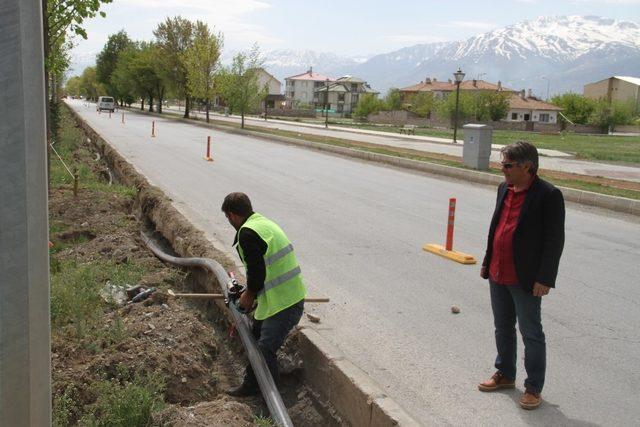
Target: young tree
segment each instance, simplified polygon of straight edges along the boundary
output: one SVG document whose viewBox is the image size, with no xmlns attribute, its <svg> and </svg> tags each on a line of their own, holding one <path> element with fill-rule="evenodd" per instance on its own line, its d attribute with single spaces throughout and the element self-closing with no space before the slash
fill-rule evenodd
<svg viewBox="0 0 640 427">
<path fill-rule="evenodd" d="M 459 97 L 458 118 L 458 125 L 462 124 L 465 121 L 474 116 L 474 101 L 471 95 L 464 91 L 460 91 Z M 456 103 L 456 95 L 454 91 L 445 98 L 445 99 L 438 103 L 436 109 L 439 116 L 450 119 L 451 125 L 453 126 L 455 117 Z"/>
<path fill-rule="evenodd" d="M 378 99 L 376 95 L 371 93 L 365 93 L 360 99 L 356 107 L 353 112 L 353 115 L 357 118 L 367 118 L 370 114 L 374 114 L 380 111 L 385 106 L 385 102 Z"/>
<path fill-rule="evenodd" d="M 193 24 L 180 16 L 168 18 L 153 31 L 163 56 L 166 61 L 170 76 L 170 80 L 177 95 L 185 98 L 185 109 L 184 118 L 189 118 L 191 98 L 187 83 L 188 80 L 186 66 L 184 60 L 186 50 L 193 44 Z"/>
<path fill-rule="evenodd" d="M 409 97 L 409 102 L 411 106 L 410 110 L 416 114 L 421 117 L 429 117 L 431 113 L 435 110 L 436 106 L 436 100 L 431 92 L 419 92 Z"/>
<path fill-rule="evenodd" d="M 118 61 L 110 79 L 112 85 L 116 93 L 120 94 L 125 104 L 130 105 L 137 99 L 141 97 L 141 94 L 139 93 L 135 75 L 133 74 L 132 67 L 133 62 L 139 50 L 137 44 L 135 43 L 131 46 L 120 53 Z M 144 109 L 144 104 L 141 108 Z"/>
<path fill-rule="evenodd" d="M 65 85 L 65 92 L 68 96 L 79 97 L 81 94 L 81 79 L 79 76 L 75 76 L 68 79 Z"/>
<path fill-rule="evenodd" d="M 594 109 L 589 119 L 589 124 L 591 124 L 599 127 L 605 132 L 614 130 L 617 125 L 631 124 L 633 122 L 634 114 L 634 106 L 633 102 L 612 101 L 611 103 L 604 99 L 600 99 L 594 103 Z"/>
<path fill-rule="evenodd" d="M 87 100 L 97 100 L 98 96 L 103 92 L 103 88 L 101 84 L 97 80 L 95 67 L 86 67 L 80 77 L 80 90 L 85 96 Z"/>
<path fill-rule="evenodd" d="M 122 53 L 133 47 L 133 43 L 124 30 L 114 34 L 110 35 L 107 42 L 97 57 L 96 62 L 96 72 L 98 81 L 102 83 L 107 90 L 107 94 L 115 97 L 122 106 L 124 93 L 119 93 L 111 82 L 111 78 L 116 68 L 118 60 Z"/>
<path fill-rule="evenodd" d="M 186 50 L 183 58 L 186 68 L 189 93 L 193 96 L 204 100 L 206 107 L 206 121 L 209 122 L 210 101 L 214 97 L 216 89 L 215 82 L 219 68 L 219 62 L 223 41 L 221 34 L 212 34 L 207 25 L 201 21 L 197 21 L 195 25 L 193 45 Z"/>
<path fill-rule="evenodd" d="M 488 116 L 492 121 L 499 121 L 506 117 L 506 116 L 509 111 L 509 94 L 502 92 L 494 92 L 490 93 L 486 100 L 486 105 Z"/>
<path fill-rule="evenodd" d="M 401 91 L 397 88 L 390 88 L 384 98 L 384 109 L 393 111 L 394 110 L 398 110 L 402 109 L 402 95 Z"/>
<path fill-rule="evenodd" d="M 239 53 L 233 58 L 232 66 L 228 69 L 223 69 L 220 74 L 220 90 L 231 111 L 239 111 L 241 116 L 241 128 L 244 128 L 244 119 L 245 113 L 258 106 L 260 101 L 266 96 L 264 87 L 260 87 L 258 80 L 258 71 L 261 66 L 258 47 L 255 44 L 249 54 Z"/>
<path fill-rule="evenodd" d="M 551 99 L 551 103 L 560 107 L 563 108 L 562 114 L 574 123 L 579 124 L 586 124 L 589 122 L 590 118 L 594 112 L 595 106 L 594 100 L 587 98 L 582 95 L 571 92 L 555 96 Z"/>
</svg>

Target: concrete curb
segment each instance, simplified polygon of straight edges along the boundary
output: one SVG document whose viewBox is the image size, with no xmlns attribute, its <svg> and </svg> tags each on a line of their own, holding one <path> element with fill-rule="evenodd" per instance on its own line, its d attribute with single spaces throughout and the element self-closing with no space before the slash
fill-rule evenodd
<svg viewBox="0 0 640 427">
<path fill-rule="evenodd" d="M 303 380 L 324 400 L 331 403 L 341 418 L 351 425 L 364 427 L 401 426 L 411 427 L 420 425 L 399 405 L 385 394 L 383 390 L 362 370 L 347 360 L 339 350 L 314 329 L 309 327 L 302 327 L 299 331 L 299 353 L 303 361 Z M 216 253 L 227 259 L 216 259 L 224 265 L 231 262 L 225 253 L 221 253 L 200 231 L 201 237 L 197 242 L 188 242 L 180 236 L 189 232 L 186 228 L 196 229 L 173 205 L 170 200 L 157 189 L 158 196 L 151 196 L 147 203 L 147 213 L 156 226 L 169 213 L 182 217 L 178 225 L 174 224 L 179 231 L 171 232 L 161 226 L 157 228 L 169 242 L 180 256 L 205 256 Z M 105 159 L 128 185 L 133 185 L 140 191 L 153 188 L 144 177 L 74 111 L 70 109 L 77 122 L 92 139 L 92 143 L 98 147 Z M 207 284 L 211 293 L 216 289 L 212 285 L 216 280 L 212 274 L 202 272 L 198 274 L 209 276 L 199 282 Z M 217 301 L 216 304 L 229 323 L 231 321 L 222 302 Z"/>
<path fill-rule="evenodd" d="M 394 166 L 412 170 L 450 177 L 456 179 L 488 185 L 497 185 L 504 180 L 501 176 L 479 171 L 408 159 L 349 148 L 335 146 L 289 137 L 266 134 L 254 131 L 237 129 L 230 126 L 215 124 L 209 124 L 179 117 L 169 117 L 170 120 L 182 121 L 203 127 L 214 128 L 230 133 L 253 136 L 262 139 L 307 147 L 336 154 L 368 161 L 387 164 Z M 618 212 L 635 215 L 640 215 L 640 200 L 608 195 L 565 187 L 558 187 L 562 192 L 566 201 L 607 209 Z M 149 114 L 164 117 L 158 114 L 145 112 Z"/>
</svg>

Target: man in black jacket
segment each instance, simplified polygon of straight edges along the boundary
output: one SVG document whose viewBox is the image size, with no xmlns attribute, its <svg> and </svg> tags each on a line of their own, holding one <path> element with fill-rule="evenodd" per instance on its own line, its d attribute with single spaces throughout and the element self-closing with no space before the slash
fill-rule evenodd
<svg viewBox="0 0 640 427">
<path fill-rule="evenodd" d="M 490 283 L 491 302 L 494 319 L 497 354 L 495 365 L 497 371 L 490 379 L 479 384 L 478 389 L 486 392 L 515 387 L 517 338 L 515 329 L 516 319 L 525 345 L 525 367 L 527 374 L 524 393 L 520 401 L 521 408 L 534 409 L 540 405 L 546 367 L 546 344 L 541 322 L 541 299 L 554 287 L 564 243 L 564 229 L 565 211 L 562 193 L 553 185 L 537 177 L 538 155 L 536 147 L 526 142 L 518 142 L 502 148 L 502 171 L 506 179 L 498 188 L 496 206 L 490 226 L 487 248 L 480 275 Z"/>
</svg>

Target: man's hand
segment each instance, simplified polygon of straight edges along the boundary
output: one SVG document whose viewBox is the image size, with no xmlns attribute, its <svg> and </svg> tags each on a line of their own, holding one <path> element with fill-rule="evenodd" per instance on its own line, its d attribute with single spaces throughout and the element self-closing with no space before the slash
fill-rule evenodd
<svg viewBox="0 0 640 427">
<path fill-rule="evenodd" d="M 533 295 L 537 297 L 541 297 L 546 295 L 550 292 L 550 287 L 544 285 L 538 282 L 534 283 L 533 291 Z"/>
<path fill-rule="evenodd" d="M 244 310 L 248 312 L 253 308 L 255 297 L 253 293 L 247 289 L 241 295 L 239 301 L 239 306 Z"/>
<path fill-rule="evenodd" d="M 482 266 L 480 270 L 480 277 L 484 279 L 488 279 L 489 278 L 488 273 L 488 269 L 486 266 Z"/>
</svg>

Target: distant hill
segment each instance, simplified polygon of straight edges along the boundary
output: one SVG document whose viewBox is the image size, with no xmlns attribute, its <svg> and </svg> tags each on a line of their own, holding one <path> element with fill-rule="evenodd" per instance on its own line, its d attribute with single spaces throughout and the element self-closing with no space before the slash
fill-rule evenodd
<svg viewBox="0 0 640 427">
<path fill-rule="evenodd" d="M 265 67 L 285 84 L 283 78 L 304 72 L 311 66 L 319 73 L 335 77 L 348 74 L 364 78 L 375 89 L 383 93 L 391 87 L 404 87 L 423 81 L 427 77 L 447 80 L 459 66 L 466 74 L 466 79 L 480 78 L 493 82 L 502 81 L 504 86 L 514 89 L 531 89 L 539 96 L 546 97 L 548 77 L 550 94 L 572 91 L 581 93 L 584 84 L 603 79 L 612 75 L 640 76 L 640 27 L 637 23 L 590 16 L 560 16 L 556 17 L 541 17 L 482 34 L 466 40 L 416 45 L 365 59 L 348 58 L 331 53 L 322 53 L 281 50 L 266 53 Z"/>
</svg>

